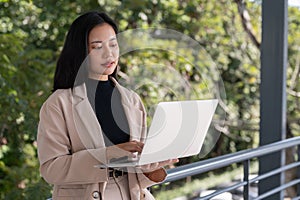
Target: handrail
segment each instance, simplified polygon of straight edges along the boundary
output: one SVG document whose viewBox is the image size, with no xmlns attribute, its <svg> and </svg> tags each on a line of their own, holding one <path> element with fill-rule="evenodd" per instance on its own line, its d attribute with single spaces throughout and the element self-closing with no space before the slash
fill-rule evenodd
<svg viewBox="0 0 300 200">
<path fill-rule="evenodd" d="M 170 182 L 194 175 L 199 174 L 226 166 L 230 165 L 234 163 L 238 163 L 255 157 L 259 157 L 268 154 L 298 145 L 300 145 L 300 136 L 294 137 L 270 144 L 258 147 L 254 149 L 250 149 L 244 150 L 238 152 L 209 159 L 181 166 L 171 169 L 167 170 L 168 174 L 166 179 L 163 183 Z"/>
</svg>

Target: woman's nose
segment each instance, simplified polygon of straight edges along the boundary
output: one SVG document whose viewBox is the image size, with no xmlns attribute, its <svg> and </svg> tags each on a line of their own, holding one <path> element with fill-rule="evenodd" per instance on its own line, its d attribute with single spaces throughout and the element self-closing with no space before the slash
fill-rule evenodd
<svg viewBox="0 0 300 200">
<path fill-rule="evenodd" d="M 106 45 L 103 45 L 102 49 L 103 47 L 103 52 L 102 56 L 103 58 L 107 58 L 112 56 L 112 51 L 109 46 L 109 45 L 105 44 Z"/>
</svg>

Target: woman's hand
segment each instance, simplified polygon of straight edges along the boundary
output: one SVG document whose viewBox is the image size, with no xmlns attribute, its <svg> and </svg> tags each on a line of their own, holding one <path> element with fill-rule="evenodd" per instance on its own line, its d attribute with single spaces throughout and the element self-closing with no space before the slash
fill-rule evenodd
<svg viewBox="0 0 300 200">
<path fill-rule="evenodd" d="M 169 159 L 169 160 L 153 163 L 140 166 L 137 168 L 140 168 L 144 173 L 145 174 L 149 172 L 151 172 L 159 169 L 165 166 L 166 166 L 179 162 L 179 159 Z"/>
<path fill-rule="evenodd" d="M 110 160 L 115 158 L 115 159 L 124 157 L 128 157 L 128 159 L 131 159 L 136 157 L 137 156 L 136 153 L 141 153 L 144 145 L 142 142 L 137 141 L 133 140 L 134 141 L 131 141 L 108 147 L 107 146 L 106 152 L 107 156 L 107 160 L 110 161 Z"/>
<path fill-rule="evenodd" d="M 119 148 L 129 152 L 134 153 L 136 152 L 141 153 L 144 146 L 144 143 L 137 141 L 134 140 L 129 142 L 119 144 L 115 146 L 119 147 Z"/>
<path fill-rule="evenodd" d="M 164 161 L 140 166 L 141 169 L 144 175 L 149 179 L 155 182 L 162 182 L 165 178 L 167 174 L 163 168 L 165 166 L 173 164 L 179 161 L 179 159 L 170 159 L 165 161 Z"/>
</svg>

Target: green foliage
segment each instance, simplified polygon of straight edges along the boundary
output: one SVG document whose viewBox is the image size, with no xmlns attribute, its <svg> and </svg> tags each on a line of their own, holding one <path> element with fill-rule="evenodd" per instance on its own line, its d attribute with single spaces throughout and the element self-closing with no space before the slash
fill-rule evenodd
<svg viewBox="0 0 300 200">
<path fill-rule="evenodd" d="M 214 65 L 222 79 L 226 93 L 226 99 L 223 95 L 223 109 L 226 114 L 221 136 L 208 157 L 224 154 L 256 146 L 259 122 L 259 85 L 260 81 L 259 62 L 260 51 L 251 41 L 243 28 L 236 4 L 232 1 L 228 0 L 211 1 L 207 0 L 187 0 L 183 1 L 165 0 L 130 1 L 126 0 L 77 0 L 73 1 L 16 0 L 0 0 L 0 145 L 0 199 L 45 199 L 51 196 L 51 187 L 40 177 L 36 149 L 36 135 L 39 110 L 42 104 L 50 94 L 56 61 L 63 44 L 66 33 L 71 23 L 80 13 L 90 10 L 96 10 L 108 12 L 118 23 L 121 31 L 137 28 L 168 28 L 179 32 L 197 41 L 201 49 L 193 49 L 193 47 L 180 48 L 180 41 L 165 39 L 159 39 L 155 45 L 159 45 L 161 49 L 142 49 L 128 53 L 121 57 L 120 64 L 121 68 L 120 81 L 134 88 L 141 96 L 149 113 L 153 112 L 152 105 L 162 100 L 173 100 L 215 97 L 214 90 L 217 86 L 214 81 L 219 77 L 210 77 Z M 296 8 L 289 8 L 289 66 L 287 74 L 288 102 L 288 123 L 293 135 L 299 135 L 300 129 L 299 123 L 300 111 L 299 95 L 300 84 L 299 79 L 300 11 Z M 260 15 L 260 5 L 254 1 L 246 1 L 247 10 L 249 14 L 254 36 L 260 41 L 261 28 Z M 197 156 L 181 162 L 182 163 L 200 160 Z M 128 77 L 133 78 L 130 83 L 126 81 Z M 140 42 L 135 37 L 132 42 Z M 169 51 L 165 48 L 176 49 Z"/>
<path fill-rule="evenodd" d="M 287 72 L 287 100 L 288 120 L 291 131 L 293 135 L 299 135 L 300 125 L 299 121 L 300 115 L 299 109 L 300 101 L 299 102 L 300 96 L 300 83 L 299 79 L 300 73 L 300 20 L 299 22 L 300 13 L 298 8 L 290 8 L 289 13 L 289 28 L 288 43 L 289 47 L 288 51 L 289 59 L 288 58 L 289 64 Z"/>
</svg>

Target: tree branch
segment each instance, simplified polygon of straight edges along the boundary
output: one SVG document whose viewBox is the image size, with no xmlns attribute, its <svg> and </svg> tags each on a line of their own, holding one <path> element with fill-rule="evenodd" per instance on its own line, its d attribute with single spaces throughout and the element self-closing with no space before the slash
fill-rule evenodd
<svg viewBox="0 0 300 200">
<path fill-rule="evenodd" d="M 300 58 L 298 55 L 296 62 L 295 68 L 291 78 L 291 83 L 289 88 L 292 92 L 294 90 L 297 84 L 297 81 L 299 81 L 300 71 Z"/>
<path fill-rule="evenodd" d="M 259 49 L 260 49 L 260 42 L 258 42 L 258 41 L 253 32 L 254 32 L 252 26 L 250 22 L 250 16 L 246 8 L 246 6 L 243 0 L 234 0 L 238 7 L 238 11 L 241 18 L 243 27 L 246 32 L 255 46 Z"/>
</svg>

